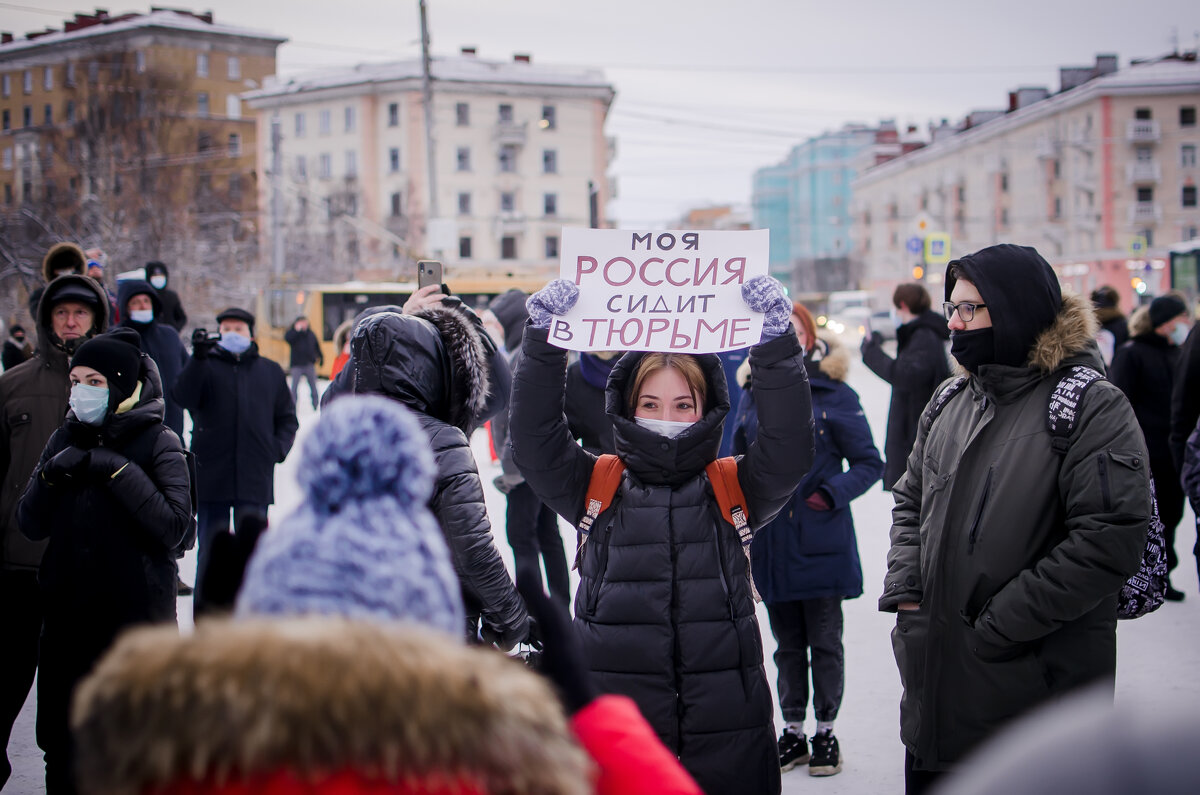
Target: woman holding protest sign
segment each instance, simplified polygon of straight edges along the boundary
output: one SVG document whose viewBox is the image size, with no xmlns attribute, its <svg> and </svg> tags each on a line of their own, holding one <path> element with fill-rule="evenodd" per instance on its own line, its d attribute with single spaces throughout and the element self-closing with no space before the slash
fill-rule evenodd
<svg viewBox="0 0 1200 795">
<path fill-rule="evenodd" d="M 572 439 L 563 416 L 567 353 L 548 341 L 550 321 L 572 308 L 580 292 L 573 282 L 558 279 L 530 298 L 522 361 L 514 377 L 510 430 L 515 462 L 539 498 L 586 533 L 577 555 L 581 578 L 575 601 L 577 631 L 593 678 L 602 690 L 631 697 L 662 739 L 707 793 L 779 793 L 780 775 L 769 685 L 766 680 L 744 544 L 785 505 L 813 460 L 813 438 L 810 397 L 800 344 L 789 323 L 792 306 L 775 280 L 759 276 L 740 287 L 749 309 L 765 314 L 762 337 L 750 354 L 761 433 L 729 475 L 706 472 L 716 458 L 730 399 L 722 368 L 716 355 L 631 352 L 622 357 L 609 375 L 605 405 L 613 424 L 619 464 L 583 451 Z M 718 492 L 733 495 L 745 514 L 718 508 Z"/>
</svg>

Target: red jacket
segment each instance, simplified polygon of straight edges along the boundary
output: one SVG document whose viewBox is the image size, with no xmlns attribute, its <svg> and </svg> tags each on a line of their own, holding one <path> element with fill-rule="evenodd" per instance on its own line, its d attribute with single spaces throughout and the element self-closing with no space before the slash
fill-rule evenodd
<svg viewBox="0 0 1200 795">
<path fill-rule="evenodd" d="M 622 696 L 606 695 L 598 698 L 579 711 L 571 720 L 571 728 L 597 766 L 595 795 L 704 795 L 697 784 L 659 739 L 631 699 Z"/>
</svg>

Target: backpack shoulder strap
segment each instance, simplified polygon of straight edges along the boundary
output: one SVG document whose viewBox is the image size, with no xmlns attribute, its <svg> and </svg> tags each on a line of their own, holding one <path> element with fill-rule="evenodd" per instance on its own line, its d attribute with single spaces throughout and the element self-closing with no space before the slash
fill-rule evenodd
<svg viewBox="0 0 1200 795">
<path fill-rule="evenodd" d="M 723 518 L 735 527 L 738 533 L 740 542 L 745 546 L 751 542 L 752 536 L 749 524 L 745 498 L 739 483 L 737 473 L 737 460 L 733 457 L 717 458 L 708 464 L 705 469 L 707 474 Z"/>
<path fill-rule="evenodd" d="M 1103 374 L 1093 368 L 1083 365 L 1075 365 L 1063 371 L 1048 400 L 1047 411 L 1047 428 L 1052 437 L 1052 447 L 1057 454 L 1065 455 L 1070 445 L 1069 438 L 1075 427 L 1078 414 L 1084 396 L 1091 384 L 1104 379 Z"/>
<path fill-rule="evenodd" d="M 611 503 L 620 485 L 625 466 L 618 456 L 610 454 L 603 454 L 598 457 L 593 468 L 585 498 L 585 512 L 578 525 L 579 532 L 587 536 L 595 520 Z"/>
<path fill-rule="evenodd" d="M 958 376 L 945 385 L 933 398 L 925 412 L 923 420 L 925 433 L 927 433 L 948 402 L 966 386 L 968 379 L 964 376 Z"/>
</svg>

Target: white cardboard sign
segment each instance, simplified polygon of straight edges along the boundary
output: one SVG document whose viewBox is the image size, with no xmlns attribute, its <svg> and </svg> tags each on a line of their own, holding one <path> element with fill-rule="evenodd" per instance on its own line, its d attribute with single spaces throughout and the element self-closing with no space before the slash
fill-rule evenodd
<svg viewBox="0 0 1200 795">
<path fill-rule="evenodd" d="M 559 347 L 577 351 L 618 350 L 702 353 L 739 349 L 759 342 L 764 314 L 751 311 L 741 296 L 741 284 L 768 271 L 769 231 L 694 230 L 656 231 L 563 228 L 559 277 L 576 283 L 581 291 L 576 306 L 551 322 L 549 341 Z"/>
</svg>

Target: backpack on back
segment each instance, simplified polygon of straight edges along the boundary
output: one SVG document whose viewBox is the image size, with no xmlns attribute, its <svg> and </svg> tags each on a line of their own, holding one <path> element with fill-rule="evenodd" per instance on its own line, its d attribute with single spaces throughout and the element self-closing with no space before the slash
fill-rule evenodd
<svg viewBox="0 0 1200 795">
<path fill-rule="evenodd" d="M 1118 597 L 1117 617 L 1121 619 L 1137 618 L 1157 609 L 1164 602 L 1168 579 L 1164 525 L 1160 519 L 1152 476 L 1150 480 L 1152 510 L 1147 529 L 1146 543 L 1138 571 L 1125 582 Z M 1074 429 L 1079 408 L 1088 388 L 1097 381 L 1105 379 L 1102 373 L 1084 365 L 1075 365 L 1064 371 L 1049 398 L 1047 408 L 1047 428 L 1052 437 L 1051 446 L 1062 459 L 1070 448 L 1070 435 Z M 926 411 L 924 431 L 928 432 L 946 404 L 967 385 L 967 377 L 959 376 L 946 385 L 934 398 Z"/>
</svg>

